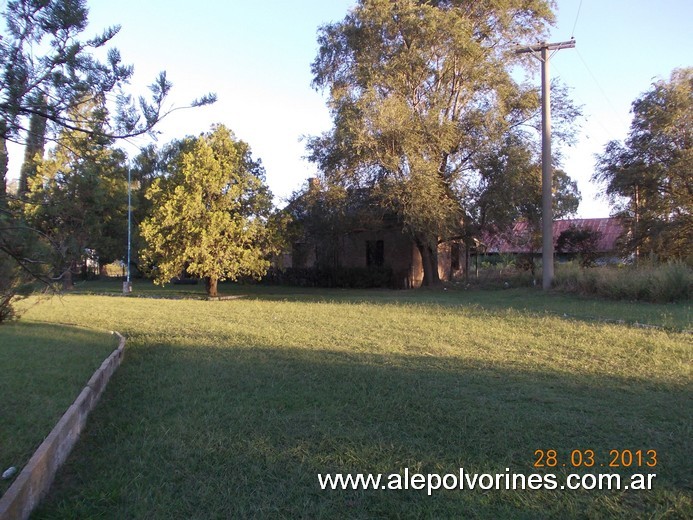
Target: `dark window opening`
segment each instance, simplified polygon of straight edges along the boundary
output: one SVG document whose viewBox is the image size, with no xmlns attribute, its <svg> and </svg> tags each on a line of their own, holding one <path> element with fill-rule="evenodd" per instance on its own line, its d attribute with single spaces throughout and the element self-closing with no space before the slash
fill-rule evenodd
<svg viewBox="0 0 693 520">
<path fill-rule="evenodd" d="M 384 240 L 378 240 L 376 241 L 366 241 L 366 263 L 367 267 L 383 267 L 384 263 Z"/>
<path fill-rule="evenodd" d="M 460 270 L 460 260 L 461 248 L 459 242 L 453 242 L 451 246 L 451 268 L 454 272 Z"/>
<path fill-rule="evenodd" d="M 308 267 L 309 248 L 307 244 L 299 242 L 293 243 L 292 252 L 292 266 L 296 268 L 301 267 Z"/>
</svg>

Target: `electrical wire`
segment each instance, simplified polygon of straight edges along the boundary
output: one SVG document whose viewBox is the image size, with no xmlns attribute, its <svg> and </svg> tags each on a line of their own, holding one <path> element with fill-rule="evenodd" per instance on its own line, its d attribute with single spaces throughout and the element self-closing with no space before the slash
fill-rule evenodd
<svg viewBox="0 0 693 520">
<path fill-rule="evenodd" d="M 582 114 L 585 119 L 589 118 L 597 123 L 600 127 L 605 137 L 610 141 L 620 139 L 613 130 L 608 127 L 609 125 L 605 123 L 602 119 L 593 115 Z M 571 91 L 571 97 L 575 98 L 580 103 L 582 107 L 586 107 L 590 105 L 586 100 L 579 95 L 579 91 Z M 552 62 L 552 67 L 555 68 L 558 73 L 557 79 L 563 75 L 561 68 L 558 64 Z M 585 135 L 586 139 L 591 139 L 590 135 Z"/>
<path fill-rule="evenodd" d="M 594 74 L 577 48 L 575 49 L 580 60 L 602 94 L 604 98 L 616 117 L 621 124 L 627 127 L 629 126 L 623 119 L 619 113 L 616 109 L 599 82 Z"/>
<path fill-rule="evenodd" d="M 571 39 L 574 39 L 575 34 L 575 30 L 579 19 L 580 14 L 583 1 L 584 0 L 581 0 L 579 5 L 575 21 L 571 34 Z"/>
</svg>

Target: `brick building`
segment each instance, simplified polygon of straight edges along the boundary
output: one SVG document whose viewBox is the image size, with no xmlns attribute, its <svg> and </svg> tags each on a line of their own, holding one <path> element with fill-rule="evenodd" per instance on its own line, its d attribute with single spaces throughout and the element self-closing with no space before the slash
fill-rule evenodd
<svg viewBox="0 0 693 520">
<path fill-rule="evenodd" d="M 295 217 L 304 224 L 290 251 L 283 255 L 281 268 L 308 269 L 318 268 L 337 269 L 385 269 L 391 271 L 392 280 L 390 285 L 396 288 L 416 288 L 421 286 L 424 276 L 421 255 L 411 236 L 404 232 L 403 227 L 394 216 L 381 208 L 371 199 L 368 191 L 350 193 L 348 201 L 336 213 L 342 214 L 338 226 L 332 220 L 319 220 L 332 212 L 331 202 L 324 198 L 318 182 L 313 179 L 304 195 L 292 203 Z M 446 281 L 463 277 L 465 266 L 470 266 L 470 255 L 531 254 L 540 255 L 540 248 L 534 247 L 530 230 L 526 222 L 517 222 L 511 230 L 494 234 L 486 233 L 469 248 L 458 239 L 438 245 L 438 273 L 441 280 Z M 554 244 L 563 231 L 573 227 L 585 228 L 599 232 L 598 254 L 603 257 L 616 256 L 617 242 L 624 229 L 615 218 L 562 220 L 554 222 Z M 305 210 L 311 204 L 320 211 Z"/>
</svg>

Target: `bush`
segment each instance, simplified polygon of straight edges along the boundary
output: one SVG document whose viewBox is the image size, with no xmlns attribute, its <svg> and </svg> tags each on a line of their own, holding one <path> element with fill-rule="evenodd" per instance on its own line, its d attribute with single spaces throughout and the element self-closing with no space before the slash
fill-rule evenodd
<svg viewBox="0 0 693 520">
<path fill-rule="evenodd" d="M 20 267 L 11 259 L 0 253 L 0 324 L 12 321 L 20 316 L 13 305 L 18 301 L 26 297 L 33 292 L 35 288 L 33 282 Z"/>
<path fill-rule="evenodd" d="M 638 267 L 632 266 L 610 267 L 582 268 L 573 263 L 559 265 L 556 272 L 554 287 L 558 290 L 586 295 L 595 295 L 606 298 L 642 301 L 657 303 L 664 303 L 689 300 L 691 296 L 693 285 L 693 269 L 683 263 L 672 263 L 656 266 Z"/>
<path fill-rule="evenodd" d="M 464 276 L 453 281 L 454 284 L 463 284 L 471 288 L 480 289 L 502 289 L 511 287 L 515 288 L 520 287 L 531 287 L 536 285 L 536 274 L 533 276 L 531 272 L 522 269 L 512 268 L 503 268 L 505 269 L 491 268 L 486 269 L 480 268 L 478 278 L 472 269 L 467 280 Z M 538 271 L 540 280 L 540 270 L 536 270 Z"/>
<path fill-rule="evenodd" d="M 263 279 L 263 283 L 270 284 L 296 286 L 338 288 L 393 288 L 394 280 L 392 269 L 386 268 L 303 268 L 289 268 L 284 270 L 270 270 Z"/>
<path fill-rule="evenodd" d="M 564 230 L 559 236 L 557 241 L 556 248 L 559 253 L 565 253 L 572 254 L 577 256 L 582 267 L 590 267 L 594 264 L 598 256 L 597 249 L 599 241 L 603 234 L 599 231 L 587 228 L 582 228 L 572 224 L 568 229 Z"/>
</svg>

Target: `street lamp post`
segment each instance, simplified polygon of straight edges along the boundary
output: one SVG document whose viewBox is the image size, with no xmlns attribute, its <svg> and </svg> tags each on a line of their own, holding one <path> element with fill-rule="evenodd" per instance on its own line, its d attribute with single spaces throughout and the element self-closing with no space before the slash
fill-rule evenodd
<svg viewBox="0 0 693 520">
<path fill-rule="evenodd" d="M 127 255 L 126 280 L 123 284 L 123 294 L 127 295 L 132 292 L 131 274 L 130 268 L 131 264 L 131 215 L 132 211 L 131 198 L 131 166 L 128 164 L 128 232 Z"/>
</svg>

